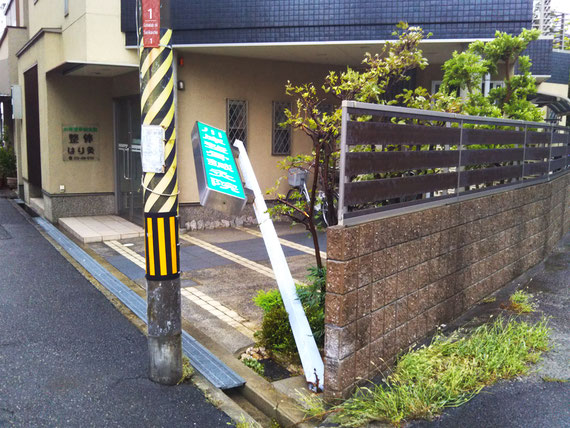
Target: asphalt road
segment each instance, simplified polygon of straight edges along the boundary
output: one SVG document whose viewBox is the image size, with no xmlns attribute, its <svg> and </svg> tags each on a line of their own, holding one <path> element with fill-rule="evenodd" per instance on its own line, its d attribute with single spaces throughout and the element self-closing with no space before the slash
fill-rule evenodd
<svg viewBox="0 0 570 428">
<path fill-rule="evenodd" d="M 0 427 L 17 426 L 35 427 L 52 426 L 65 427 L 80 426 L 189 427 L 227 427 L 231 420 L 206 400 L 202 393 L 190 383 L 168 388 L 148 381 L 146 338 L 70 264 L 49 243 L 6 199 L 0 199 Z"/>
</svg>

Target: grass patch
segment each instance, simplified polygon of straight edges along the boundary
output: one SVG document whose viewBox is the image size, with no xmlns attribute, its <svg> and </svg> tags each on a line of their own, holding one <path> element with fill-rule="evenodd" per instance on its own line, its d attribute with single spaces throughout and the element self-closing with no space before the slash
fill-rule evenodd
<svg viewBox="0 0 570 428">
<path fill-rule="evenodd" d="M 546 382 L 566 383 L 570 382 L 569 381 L 568 379 L 556 378 L 554 378 L 549 376 L 545 376 L 541 378 L 543 379 L 542 380 Z"/>
<path fill-rule="evenodd" d="M 353 427 L 362 426 L 373 420 L 383 421 L 398 425 L 407 420 L 422 418 L 431 419 L 445 408 L 458 406 L 468 401 L 484 387 L 502 379 L 508 379 L 528 372 L 530 363 L 537 362 L 542 352 L 548 349 L 549 328 L 545 319 L 535 324 L 530 324 L 519 320 L 498 318 L 494 322 L 480 326 L 464 338 L 455 333 L 448 337 L 436 336 L 430 345 L 407 353 L 399 359 L 392 374 L 385 379 L 383 385 L 359 388 L 350 399 L 341 404 L 325 409 L 324 404 L 314 397 L 305 402 L 308 417 L 320 417 L 333 416 L 333 421 L 343 426 Z"/>
<path fill-rule="evenodd" d="M 246 357 L 241 360 L 243 364 L 250 368 L 258 374 L 262 376 L 264 375 L 264 365 L 254 358 L 250 357 Z"/>
<path fill-rule="evenodd" d="M 510 299 L 509 309 L 510 309 L 519 314 L 528 313 L 534 312 L 536 308 L 536 304 L 532 301 L 533 295 L 525 292 L 521 290 L 517 290 L 514 294 L 510 296 L 509 301 Z"/>
<path fill-rule="evenodd" d="M 481 301 L 484 303 L 492 303 L 496 301 L 496 297 L 488 297 L 484 299 Z"/>
<path fill-rule="evenodd" d="M 242 414 L 240 420 L 235 423 L 235 428 L 263 428 L 259 424 L 255 422 L 248 422 Z"/>
</svg>

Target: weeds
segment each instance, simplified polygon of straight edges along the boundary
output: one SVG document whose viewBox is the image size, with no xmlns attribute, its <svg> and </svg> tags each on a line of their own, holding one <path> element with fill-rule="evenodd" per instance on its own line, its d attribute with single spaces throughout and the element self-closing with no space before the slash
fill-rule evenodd
<svg viewBox="0 0 570 428">
<path fill-rule="evenodd" d="M 258 374 L 262 376 L 264 375 L 264 366 L 259 361 L 254 358 L 250 357 L 246 357 L 241 360 L 243 364 L 250 368 Z"/>
<path fill-rule="evenodd" d="M 447 407 L 456 407 L 468 401 L 484 387 L 502 379 L 507 379 L 529 372 L 528 364 L 537 362 L 542 352 L 548 349 L 549 328 L 545 319 L 534 325 L 522 321 L 498 318 L 495 322 L 480 326 L 467 337 L 460 337 L 455 333 L 448 337 L 436 336 L 430 345 L 410 352 L 400 358 L 392 374 L 384 380 L 384 385 L 359 388 L 350 399 L 325 411 L 323 403 L 316 403 L 314 398 L 306 402 L 308 416 L 321 417 L 331 414 L 334 422 L 351 427 L 364 425 L 373 420 L 385 421 L 399 426 L 404 420 L 420 418 L 430 419 Z"/>
<path fill-rule="evenodd" d="M 565 383 L 569 383 L 569 379 L 556 378 L 548 376 L 543 376 L 542 379 L 545 382 Z"/>
<path fill-rule="evenodd" d="M 182 376 L 178 383 L 179 384 L 189 380 L 194 374 L 194 370 L 190 363 L 190 361 L 187 356 L 183 355 L 182 360 Z"/>
<path fill-rule="evenodd" d="M 509 309 L 510 309 L 519 314 L 526 313 L 530 313 L 534 312 L 536 308 L 536 304 L 532 301 L 533 295 L 525 292 L 521 290 L 517 290 L 514 294 L 510 296 L 510 302 Z"/>
<path fill-rule="evenodd" d="M 261 425 L 256 422 L 251 422 L 247 421 L 245 417 L 242 415 L 239 421 L 236 421 L 235 426 L 235 428 L 262 428 Z"/>
</svg>

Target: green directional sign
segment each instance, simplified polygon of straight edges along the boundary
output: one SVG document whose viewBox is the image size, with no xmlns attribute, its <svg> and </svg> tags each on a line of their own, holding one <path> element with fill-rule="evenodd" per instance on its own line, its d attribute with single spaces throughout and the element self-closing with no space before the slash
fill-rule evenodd
<svg viewBox="0 0 570 428">
<path fill-rule="evenodd" d="M 239 172 L 236 166 L 231 147 L 227 138 L 226 132 L 203 123 L 196 122 L 192 134 L 192 140 L 198 185 L 201 205 L 232 215 L 235 215 L 242 211 L 247 201 Z"/>
</svg>

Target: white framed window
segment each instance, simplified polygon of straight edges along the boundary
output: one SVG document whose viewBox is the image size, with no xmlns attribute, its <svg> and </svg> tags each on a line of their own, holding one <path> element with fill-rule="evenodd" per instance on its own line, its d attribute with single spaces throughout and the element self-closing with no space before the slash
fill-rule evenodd
<svg viewBox="0 0 570 428">
<path fill-rule="evenodd" d="M 440 80 L 433 80 L 431 84 L 431 94 L 434 94 L 438 92 L 442 84 L 442 81 Z"/>
<path fill-rule="evenodd" d="M 436 81 L 432 81 L 431 89 L 431 93 L 432 95 L 439 91 L 442 85 L 442 80 L 434 80 Z M 454 88 L 456 94 L 461 97 L 465 97 L 467 95 L 467 91 L 468 90 L 464 89 Z M 455 87 L 451 87 L 448 89 L 452 89 Z"/>
<path fill-rule="evenodd" d="M 248 132 L 247 128 L 248 118 L 248 108 L 247 101 L 242 100 L 226 99 L 226 124 L 227 134 L 230 145 L 237 139 L 242 141 L 247 146 L 247 136 Z"/>
<path fill-rule="evenodd" d="M 493 89 L 499 87 L 504 87 L 506 83 L 502 80 L 490 80 L 490 76 L 491 75 L 487 74 L 484 79 L 482 83 L 481 91 L 484 96 L 488 96 L 489 92 Z"/>
<path fill-rule="evenodd" d="M 286 121 L 287 117 L 285 113 L 285 109 L 291 110 L 291 102 L 283 102 L 273 101 L 273 114 L 272 137 L 272 155 L 289 155 L 291 152 L 291 126 L 282 127 L 280 124 Z"/>
</svg>

